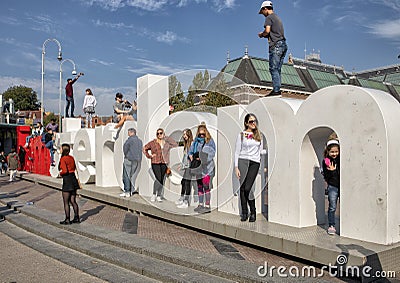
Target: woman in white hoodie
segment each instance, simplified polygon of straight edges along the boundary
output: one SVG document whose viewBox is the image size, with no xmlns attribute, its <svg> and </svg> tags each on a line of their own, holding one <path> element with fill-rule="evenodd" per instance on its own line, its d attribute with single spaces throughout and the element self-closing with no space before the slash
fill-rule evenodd
<svg viewBox="0 0 400 283">
<path fill-rule="evenodd" d="M 95 108 L 97 103 L 96 99 L 91 90 L 92 89 L 86 89 L 86 93 L 83 104 L 83 110 L 86 115 L 86 127 L 91 128 L 92 128 L 92 116 L 95 112 Z"/>
</svg>

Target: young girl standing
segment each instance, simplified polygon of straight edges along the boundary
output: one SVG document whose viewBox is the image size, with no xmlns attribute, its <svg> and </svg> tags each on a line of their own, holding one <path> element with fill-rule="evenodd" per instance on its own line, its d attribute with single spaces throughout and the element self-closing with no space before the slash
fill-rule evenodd
<svg viewBox="0 0 400 283">
<path fill-rule="evenodd" d="M 92 117 L 95 112 L 95 108 L 97 103 L 96 99 L 91 90 L 90 88 L 86 89 L 86 93 L 83 104 L 83 110 L 86 115 L 86 127 L 91 128 L 92 128 Z"/>
<path fill-rule="evenodd" d="M 256 211 L 254 191 L 251 191 L 260 167 L 260 155 L 263 148 L 263 143 L 261 134 L 258 129 L 257 124 L 257 117 L 253 114 L 250 113 L 245 116 L 244 123 L 244 131 L 240 132 L 236 140 L 235 159 L 235 173 L 240 182 L 240 197 L 242 212 L 241 221 L 246 221 L 249 217 L 249 222 L 254 222 L 256 219 Z M 248 213 L 248 205 L 250 208 L 250 217 Z"/>
<path fill-rule="evenodd" d="M 326 148 L 324 152 L 324 158 L 322 164 L 322 173 L 327 184 L 328 202 L 329 202 L 328 213 L 328 222 L 329 224 L 327 232 L 330 236 L 336 234 L 335 221 L 335 215 L 337 203 L 339 197 L 340 183 L 340 156 L 339 158 L 340 149 L 339 140 L 333 139 L 327 142 Z"/>
<path fill-rule="evenodd" d="M 181 182 L 182 187 L 181 192 L 181 196 L 176 203 L 178 208 L 187 208 L 189 205 L 189 199 L 191 192 L 191 179 L 190 169 L 189 150 L 191 145 L 193 141 L 193 135 L 191 130 L 189 129 L 185 129 L 182 136 L 184 144 L 183 155 L 182 161 L 181 164 L 181 170 L 184 170 L 183 176 Z"/>
</svg>

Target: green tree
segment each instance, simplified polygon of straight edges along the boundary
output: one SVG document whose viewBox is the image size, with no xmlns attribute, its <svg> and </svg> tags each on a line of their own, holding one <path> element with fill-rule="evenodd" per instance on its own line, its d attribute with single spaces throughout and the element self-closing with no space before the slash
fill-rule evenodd
<svg viewBox="0 0 400 283">
<path fill-rule="evenodd" d="M 3 94 L 3 100 L 7 100 L 11 98 L 14 102 L 14 109 L 17 110 L 39 110 L 40 108 L 40 104 L 38 101 L 37 95 L 35 91 L 31 88 L 25 86 L 19 85 L 21 86 L 13 86 L 8 88 Z"/>
<path fill-rule="evenodd" d="M 207 90 L 208 85 L 210 81 L 210 77 L 209 72 L 205 69 L 204 74 L 200 71 L 195 75 L 189 88 L 185 103 L 186 104 L 186 108 L 192 108 L 194 111 L 193 106 L 194 106 L 196 102 L 200 102 L 200 97 L 199 99 L 198 95 L 206 92 Z"/>
<path fill-rule="evenodd" d="M 45 127 L 50 123 L 52 119 L 55 119 L 58 124 L 59 116 L 56 115 L 52 112 L 49 113 L 46 113 L 45 117 L 44 115 L 43 126 Z M 59 126 L 60 128 L 60 125 Z"/>
<path fill-rule="evenodd" d="M 237 102 L 230 97 L 232 93 L 224 79 L 223 76 L 219 76 L 213 80 L 209 87 L 209 90 L 205 98 L 204 103 L 205 105 L 215 107 L 215 108 L 232 105 L 237 104 Z"/>
<path fill-rule="evenodd" d="M 185 104 L 185 97 L 183 92 L 181 83 L 180 83 L 176 77 L 177 76 L 170 76 L 169 79 L 169 99 L 170 103 L 173 107 L 173 112 L 181 111 L 185 109 L 186 105 Z"/>
</svg>

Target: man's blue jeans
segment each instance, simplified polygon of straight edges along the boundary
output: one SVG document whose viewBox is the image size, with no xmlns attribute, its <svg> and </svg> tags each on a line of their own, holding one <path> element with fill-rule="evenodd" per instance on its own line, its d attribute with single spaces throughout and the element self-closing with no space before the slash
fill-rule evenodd
<svg viewBox="0 0 400 283">
<path fill-rule="evenodd" d="M 337 202 L 339 197 L 339 190 L 338 188 L 334 186 L 328 185 L 328 200 L 329 204 L 328 211 L 328 218 L 329 226 L 335 226 L 335 214 L 337 206 Z"/>
<path fill-rule="evenodd" d="M 50 153 L 51 161 L 51 163 L 54 163 L 54 150 L 53 148 L 54 144 L 53 140 L 50 140 L 50 141 L 46 143 L 45 147 L 49 149 Z"/>
<path fill-rule="evenodd" d="M 74 117 L 74 98 L 72 97 L 66 96 L 66 111 L 65 116 L 68 117 L 69 117 L 68 112 L 71 105 L 71 117 Z"/>
<path fill-rule="evenodd" d="M 269 49 L 269 69 L 271 74 L 273 86 L 273 90 L 274 92 L 278 92 L 280 91 L 281 83 L 281 70 L 287 50 L 287 45 L 285 40 L 281 40 L 276 43 L 275 46 Z"/>
<path fill-rule="evenodd" d="M 139 161 L 131 161 L 125 158 L 123 164 L 123 176 L 124 192 L 133 194 L 132 193 L 136 192 L 136 186 L 135 188 L 136 179 L 140 170 L 140 165 Z"/>
</svg>

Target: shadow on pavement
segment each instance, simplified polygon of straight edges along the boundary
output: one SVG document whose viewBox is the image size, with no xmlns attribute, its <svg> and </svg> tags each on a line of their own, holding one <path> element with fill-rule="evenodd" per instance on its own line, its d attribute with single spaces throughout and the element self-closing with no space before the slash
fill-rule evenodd
<svg viewBox="0 0 400 283">
<path fill-rule="evenodd" d="M 106 205 L 100 205 L 95 208 L 88 210 L 82 215 L 81 216 L 81 221 L 85 221 L 86 220 L 91 216 L 98 214 L 100 211 L 106 207 Z"/>
</svg>

